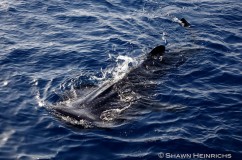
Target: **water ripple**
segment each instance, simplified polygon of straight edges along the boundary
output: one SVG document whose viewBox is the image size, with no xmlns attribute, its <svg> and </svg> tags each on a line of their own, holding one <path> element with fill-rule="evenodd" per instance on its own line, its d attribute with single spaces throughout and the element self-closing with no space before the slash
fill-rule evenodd
<svg viewBox="0 0 242 160">
<path fill-rule="evenodd" d="M 1 122 L 0 133 L 0 159 L 159 159 L 158 154 L 163 153 L 179 153 L 232 154 L 232 159 L 240 159 L 242 152 L 241 104 L 242 94 L 241 86 L 242 36 L 242 18 L 241 1 L 237 0 L 229 1 L 184 1 L 180 0 L 172 1 L 143 0 L 139 1 L 113 0 L 85 1 L 59 1 L 55 0 L 45 1 L 1 0 L 0 5 L 0 73 Z M 101 128 L 93 127 L 88 129 L 67 123 L 52 115 L 46 107 L 70 100 L 84 94 L 91 88 L 98 85 L 112 76 L 113 72 L 119 69 L 116 61 L 118 56 L 128 57 L 133 60 L 141 62 L 143 56 L 156 46 L 164 44 L 167 48 L 162 61 L 162 67 L 151 67 L 151 70 L 144 70 L 130 76 L 129 82 L 133 85 L 131 91 L 127 89 L 122 95 L 135 92 L 138 100 L 126 109 L 119 115 L 120 121 L 100 124 Z M 185 17 L 191 24 L 191 28 L 183 28 L 177 23 L 179 19 Z M 118 104 L 113 101 L 109 104 Z"/>
</svg>

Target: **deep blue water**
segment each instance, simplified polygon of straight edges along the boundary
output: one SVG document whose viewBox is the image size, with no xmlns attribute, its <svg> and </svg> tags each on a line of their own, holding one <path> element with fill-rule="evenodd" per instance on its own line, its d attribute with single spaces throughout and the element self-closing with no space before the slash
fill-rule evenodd
<svg viewBox="0 0 242 160">
<path fill-rule="evenodd" d="M 242 154 L 242 6 L 241 0 L 188 1 L 182 0 L 171 1 L 147 0 L 87 0 L 83 1 L 51 0 L 47 1 L 1 0 L 0 5 L 0 108 L 0 159 L 146 159 L 162 159 L 157 155 L 166 154 L 191 154 L 195 153 L 232 155 L 232 159 L 241 159 Z M 156 75 L 155 79 L 141 77 L 146 87 L 137 88 L 136 93 L 142 95 L 141 100 L 124 111 L 121 115 L 125 120 L 112 123 L 103 121 L 104 127 L 97 127 L 77 126 L 61 119 L 49 112 L 48 106 L 57 105 L 61 101 L 73 100 L 73 93 L 81 92 L 83 84 L 99 84 L 111 78 L 103 75 L 110 73 L 112 77 L 119 66 L 116 60 L 119 55 L 138 61 L 138 57 L 147 53 L 157 45 L 166 45 L 167 49 L 163 60 L 164 64 Z M 191 28 L 183 28 L 176 20 L 185 17 L 191 24 Z"/>
</svg>

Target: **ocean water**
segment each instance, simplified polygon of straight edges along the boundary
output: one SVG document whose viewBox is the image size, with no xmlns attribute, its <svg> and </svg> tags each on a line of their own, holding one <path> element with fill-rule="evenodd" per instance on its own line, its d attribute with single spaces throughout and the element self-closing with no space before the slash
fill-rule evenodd
<svg viewBox="0 0 242 160">
<path fill-rule="evenodd" d="M 242 9 L 242 0 L 227 1 L 223 0 L 193 0 L 189 1 L 181 0 L 115 0 L 87 0 L 83 1 L 51 0 L 47 1 L 1 0 L 0 5 L 0 108 L 0 159 L 88 159 L 182 159 L 181 154 L 188 154 L 184 159 L 241 159 L 242 155 Z M 122 75 L 127 73 L 134 67 L 141 63 L 147 53 L 159 45 L 166 45 L 166 51 L 163 56 L 162 64 L 135 75 L 129 75 L 133 80 L 129 87 L 128 98 L 133 93 L 139 98 L 128 105 L 120 105 L 122 112 L 115 114 L 112 120 L 99 120 L 100 125 L 81 123 L 77 123 L 72 119 L 62 116 L 57 116 L 51 112 L 51 106 L 66 105 L 81 98 L 94 86 L 100 86 L 105 82 L 114 79 L 123 79 Z M 179 18 L 185 18 L 192 25 L 188 28 L 182 27 L 179 23 Z"/>
</svg>

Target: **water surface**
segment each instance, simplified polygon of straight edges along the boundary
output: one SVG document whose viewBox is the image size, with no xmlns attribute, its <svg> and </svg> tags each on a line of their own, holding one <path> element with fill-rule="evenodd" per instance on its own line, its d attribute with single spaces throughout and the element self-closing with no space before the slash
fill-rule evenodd
<svg viewBox="0 0 242 160">
<path fill-rule="evenodd" d="M 242 155 L 242 124 L 241 120 L 242 94 L 242 28 L 242 4 L 240 0 L 190 1 L 178 0 L 174 1 L 142 0 L 137 1 L 115 0 L 74 1 L 58 0 L 41 1 L 3 0 L 0 3 L 0 75 L 0 112 L 0 159 L 7 159 L 159 159 L 158 153 L 170 153 L 175 154 L 184 153 L 231 154 L 233 159 L 239 159 Z M 154 79 L 145 78 L 141 76 L 139 83 L 144 81 L 143 88 L 137 88 L 137 94 L 142 95 L 142 99 L 127 109 L 120 115 L 126 120 L 115 122 L 104 122 L 104 127 L 96 127 L 74 126 L 50 113 L 47 109 L 49 105 L 57 104 L 61 101 L 67 101 L 74 97 L 73 93 L 80 93 L 82 84 L 89 84 L 98 85 L 110 78 L 115 78 L 115 74 L 118 68 L 127 61 L 117 62 L 117 57 L 122 56 L 133 61 L 141 62 L 139 58 L 142 57 L 157 45 L 166 45 L 167 50 L 164 56 L 163 65 L 156 74 Z M 176 20 L 182 17 L 186 18 L 191 24 L 191 28 L 182 28 Z"/>
</svg>

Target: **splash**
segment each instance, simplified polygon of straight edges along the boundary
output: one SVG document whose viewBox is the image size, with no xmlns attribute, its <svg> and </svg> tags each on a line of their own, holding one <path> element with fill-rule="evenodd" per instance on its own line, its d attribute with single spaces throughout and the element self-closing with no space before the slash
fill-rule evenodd
<svg viewBox="0 0 242 160">
<path fill-rule="evenodd" d="M 117 64 L 117 66 L 114 70 L 113 72 L 113 76 L 114 80 L 119 80 L 123 78 L 126 74 L 130 72 L 130 70 L 134 68 L 138 65 L 138 61 L 137 61 L 133 58 L 126 56 L 119 55 L 116 60 Z"/>
<path fill-rule="evenodd" d="M 37 90 L 36 97 L 35 97 L 37 101 L 39 107 L 41 107 L 45 106 L 44 100 L 40 97 L 40 92 L 38 91 Z"/>
<path fill-rule="evenodd" d="M 137 67 L 140 63 L 142 61 L 140 57 L 133 58 L 128 56 L 120 55 L 116 57 L 113 56 L 115 55 L 109 55 L 109 59 L 114 60 L 116 64 L 115 67 L 108 67 L 105 69 L 101 68 L 100 70 L 101 74 L 101 77 L 95 76 L 97 75 L 91 76 L 92 81 L 93 80 L 97 80 L 102 83 L 99 84 L 101 85 L 107 81 L 111 81 L 116 82 L 121 79 L 128 73 L 133 69 Z"/>
<path fill-rule="evenodd" d="M 44 107 L 45 105 L 44 99 L 41 97 L 40 92 L 37 88 L 38 86 L 38 79 L 37 78 L 33 78 L 33 82 L 34 90 L 33 92 L 35 93 L 35 98 L 37 102 L 39 107 Z"/>
</svg>

